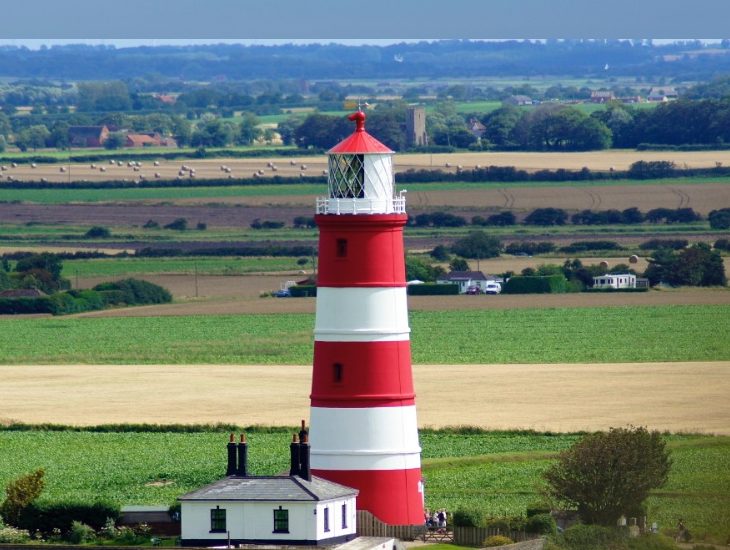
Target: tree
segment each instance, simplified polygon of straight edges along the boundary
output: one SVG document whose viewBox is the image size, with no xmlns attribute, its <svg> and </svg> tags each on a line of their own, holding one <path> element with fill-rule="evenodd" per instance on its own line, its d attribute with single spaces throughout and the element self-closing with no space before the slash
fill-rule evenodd
<svg viewBox="0 0 730 550">
<path fill-rule="evenodd" d="M 297 146 L 303 148 L 328 148 L 333 146 L 353 132 L 354 126 L 344 117 L 340 117 L 318 114 L 311 114 L 294 130 L 294 140 Z"/>
<path fill-rule="evenodd" d="M 718 251 L 714 251 L 705 243 L 698 243 L 678 252 L 667 248 L 659 248 L 649 260 L 649 265 L 644 274 L 652 286 L 662 281 L 672 285 L 707 286 L 724 286 L 727 282 L 723 261 Z"/>
<path fill-rule="evenodd" d="M 423 259 L 410 256 L 406 256 L 405 260 L 406 272 L 406 280 L 420 280 L 426 282 L 434 282 L 440 275 L 444 274 L 444 270 L 438 266 L 433 266 Z"/>
<path fill-rule="evenodd" d="M 17 133 L 15 138 L 16 146 L 23 151 L 33 147 L 34 150 L 45 147 L 47 141 L 51 135 L 46 126 L 41 124 L 42 125 L 34 125 L 24 129 Z"/>
<path fill-rule="evenodd" d="M 543 226 L 560 225 L 564 225 L 568 217 L 566 212 L 562 209 L 550 207 L 544 208 L 537 208 L 524 219 L 524 223 L 527 225 L 538 225 Z"/>
<path fill-rule="evenodd" d="M 709 213 L 708 218 L 710 223 L 710 227 L 714 229 L 730 229 L 730 208 L 723 208 L 718 210 L 714 210 Z"/>
<path fill-rule="evenodd" d="M 449 267 L 451 271 L 469 271 L 469 266 L 467 261 L 464 258 L 456 257 L 451 260 Z"/>
<path fill-rule="evenodd" d="M 639 515 L 643 503 L 651 490 L 661 487 L 667 482 L 671 462 L 666 445 L 658 431 L 650 432 L 644 427 L 633 428 L 613 428 L 606 432 L 599 432 L 585 435 L 573 446 L 560 454 L 557 462 L 543 474 L 548 484 L 548 493 L 559 501 L 577 508 L 582 521 L 591 524 L 614 525 L 621 515 Z"/>
<path fill-rule="evenodd" d="M 486 259 L 484 258 L 498 257 L 502 249 L 502 243 L 495 237 L 490 236 L 482 231 L 469 232 L 467 236 L 456 241 L 452 246 L 452 251 L 460 256 L 467 258 Z"/>
<path fill-rule="evenodd" d="M 126 136 L 121 132 L 114 132 L 109 134 L 104 142 L 104 147 L 109 150 L 122 148 L 126 142 Z"/>
<path fill-rule="evenodd" d="M 240 125 L 237 139 L 237 143 L 244 145 L 252 145 L 254 141 L 260 137 L 262 132 L 258 125 L 258 119 L 253 113 L 247 112 L 242 113 L 242 119 Z"/>
<path fill-rule="evenodd" d="M 45 470 L 41 468 L 9 482 L 5 487 L 6 497 L 0 508 L 0 513 L 5 521 L 13 525 L 17 525 L 21 512 L 36 500 L 40 495 L 44 487 L 44 478 Z"/>
</svg>

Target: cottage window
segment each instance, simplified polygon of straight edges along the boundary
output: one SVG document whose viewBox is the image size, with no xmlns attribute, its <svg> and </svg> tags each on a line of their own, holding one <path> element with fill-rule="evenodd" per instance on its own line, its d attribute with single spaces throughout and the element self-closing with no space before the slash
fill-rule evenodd
<svg viewBox="0 0 730 550">
<path fill-rule="evenodd" d="M 346 503 L 343 503 L 341 509 L 342 507 L 342 529 L 346 529 L 347 527 L 347 507 Z"/>
<path fill-rule="evenodd" d="M 323 511 L 324 512 L 323 517 L 324 529 L 325 533 L 330 531 L 329 518 L 329 508 L 325 507 Z"/>
<path fill-rule="evenodd" d="M 289 533 L 289 523 L 288 510 L 280 507 L 277 509 L 273 510 L 274 526 L 273 533 Z"/>
<path fill-rule="evenodd" d="M 211 509 L 210 513 L 211 523 L 210 532 L 226 532 L 226 509 L 221 509 L 218 505 L 215 509 Z"/>
<path fill-rule="evenodd" d="M 347 239 L 336 239 L 336 257 L 346 257 L 347 255 L 348 242 Z"/>
<path fill-rule="evenodd" d="M 334 383 L 341 383 L 343 378 L 343 365 L 340 363 L 334 363 L 333 366 L 333 379 Z"/>
</svg>

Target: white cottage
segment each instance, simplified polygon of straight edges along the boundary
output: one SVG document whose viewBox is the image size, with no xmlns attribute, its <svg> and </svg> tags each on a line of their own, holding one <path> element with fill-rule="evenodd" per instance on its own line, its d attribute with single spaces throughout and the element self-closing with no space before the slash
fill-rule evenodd
<svg viewBox="0 0 730 550">
<path fill-rule="evenodd" d="M 328 545 L 345 542 L 356 538 L 356 498 L 358 491 L 311 475 L 309 467 L 309 446 L 305 435 L 301 444 L 295 439 L 291 445 L 292 465 L 289 476 L 249 476 L 247 470 L 247 448 L 244 437 L 238 445 L 231 442 L 228 447 L 228 477 L 181 496 L 181 545 L 186 546 L 218 546 L 226 544 Z"/>
<path fill-rule="evenodd" d="M 635 274 L 607 274 L 600 276 L 593 277 L 593 288 L 599 289 L 600 288 L 611 288 L 615 289 L 632 288 L 637 288 L 637 278 Z"/>
</svg>

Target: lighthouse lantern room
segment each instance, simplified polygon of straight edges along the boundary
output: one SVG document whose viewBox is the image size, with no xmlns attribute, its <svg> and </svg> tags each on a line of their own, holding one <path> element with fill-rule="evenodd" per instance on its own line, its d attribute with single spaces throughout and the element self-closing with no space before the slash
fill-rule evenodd
<svg viewBox="0 0 730 550">
<path fill-rule="evenodd" d="M 329 151 L 329 197 L 318 199 L 315 219 L 320 231 L 310 431 L 312 473 L 325 479 L 359 489 L 357 508 L 367 510 L 384 522 L 393 525 L 417 525 L 423 522 L 423 492 L 414 390 L 412 377 L 404 261 L 403 228 L 407 221 L 404 195 L 394 195 L 392 160 L 393 152 L 365 131 L 365 113 L 357 112 L 347 117 L 357 124 L 354 133 Z"/>
</svg>

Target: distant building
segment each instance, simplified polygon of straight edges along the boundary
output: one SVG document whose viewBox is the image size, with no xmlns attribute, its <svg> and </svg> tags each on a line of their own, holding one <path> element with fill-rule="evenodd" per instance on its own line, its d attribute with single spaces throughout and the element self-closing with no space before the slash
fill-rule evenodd
<svg viewBox="0 0 730 550">
<path fill-rule="evenodd" d="M 595 90 L 591 92 L 590 102 L 595 103 L 605 103 L 611 101 L 615 99 L 615 95 L 612 91 L 600 90 Z"/>
<path fill-rule="evenodd" d="M 127 134 L 125 142 L 125 147 L 172 147 L 176 146 L 175 140 L 171 138 L 164 138 L 157 133 L 151 132 L 153 133 L 131 133 Z"/>
<path fill-rule="evenodd" d="M 504 103 L 513 105 L 518 106 L 533 105 L 533 100 L 529 96 L 521 95 L 513 95 L 504 100 Z"/>
<path fill-rule="evenodd" d="M 678 99 L 678 94 L 674 87 L 652 87 L 646 101 L 653 102 L 663 102 L 672 101 Z"/>
<path fill-rule="evenodd" d="M 70 147 L 102 147 L 109 135 L 109 130 L 107 126 L 70 126 L 68 130 L 69 140 Z"/>
<path fill-rule="evenodd" d="M 486 130 L 486 126 L 479 121 L 479 120 L 475 118 L 471 118 L 468 124 L 468 128 L 471 133 L 478 139 L 482 138 Z"/>
<path fill-rule="evenodd" d="M 159 101 L 164 104 L 167 105 L 173 105 L 176 103 L 177 99 L 178 98 L 174 95 L 168 94 L 156 94 L 154 97 Z"/>
<path fill-rule="evenodd" d="M 356 505 L 357 490 L 311 475 L 309 463 L 310 451 L 305 434 L 302 444 L 295 440 L 291 445 L 291 468 L 288 476 L 251 476 L 247 470 L 247 445 L 243 437 L 241 443 L 229 443 L 227 477 L 179 497 L 181 505 L 181 546 L 212 546 L 252 544 L 282 545 L 333 545 L 357 538 Z"/>
<path fill-rule="evenodd" d="M 479 288 L 482 292 L 486 291 L 486 286 L 488 282 L 497 281 L 496 277 L 490 277 L 486 276 L 480 271 L 452 271 L 437 278 L 437 284 L 459 284 L 459 294 L 465 294 L 471 286 Z"/>
<path fill-rule="evenodd" d="M 593 288 L 597 289 L 602 288 L 622 289 L 627 288 L 637 288 L 637 279 L 636 275 L 630 274 L 604 274 L 606 275 L 593 277 Z"/>
<path fill-rule="evenodd" d="M 428 145 L 428 137 L 426 131 L 426 118 L 425 107 L 421 106 L 414 106 L 408 108 L 406 116 L 406 138 L 408 147 L 418 147 Z"/>
</svg>

